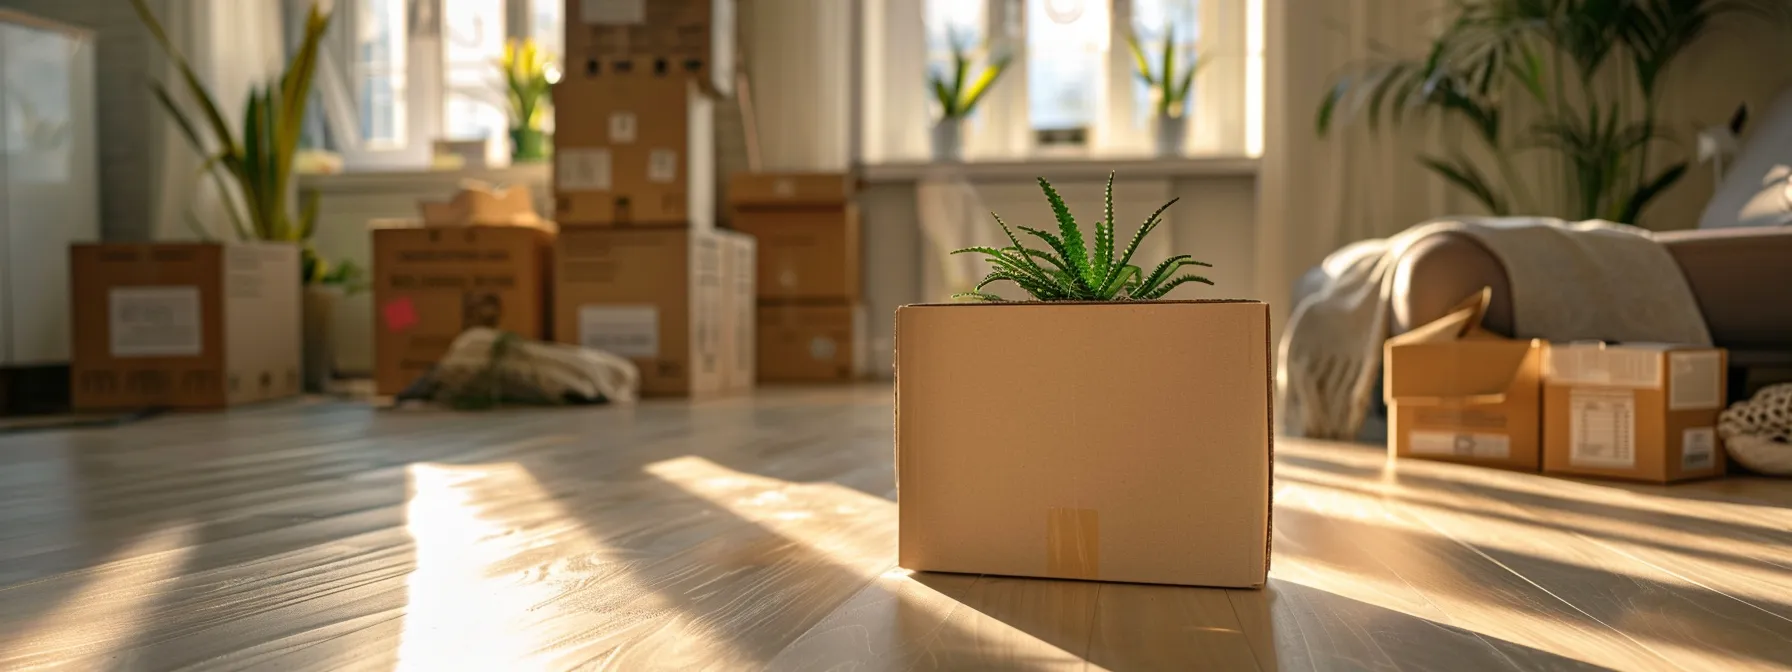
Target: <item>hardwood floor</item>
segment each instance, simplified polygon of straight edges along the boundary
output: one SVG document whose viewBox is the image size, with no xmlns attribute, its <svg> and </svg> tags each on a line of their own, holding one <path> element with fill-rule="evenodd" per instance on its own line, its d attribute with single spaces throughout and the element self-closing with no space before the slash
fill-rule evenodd
<svg viewBox="0 0 1792 672">
<path fill-rule="evenodd" d="M 1388 465 L 1379 449 L 1295 441 L 1278 442 L 1273 579 L 1264 591 L 1237 591 L 906 572 L 894 566 L 896 516 L 888 387 L 781 390 L 697 404 L 658 401 L 630 408 L 512 410 L 467 414 L 420 410 L 380 411 L 345 402 L 288 403 L 221 414 L 167 416 L 117 428 L 0 435 L 0 669 L 758 669 L 1217 669 L 1221 670 L 1784 669 L 1792 665 L 1792 482 L 1742 478 L 1664 487 L 1570 481 L 1423 462 Z"/>
</svg>

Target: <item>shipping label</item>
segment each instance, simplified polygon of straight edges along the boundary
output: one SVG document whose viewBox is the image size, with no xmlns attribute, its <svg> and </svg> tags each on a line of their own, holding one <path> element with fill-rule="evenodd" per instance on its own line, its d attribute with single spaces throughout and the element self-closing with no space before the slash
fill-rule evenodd
<svg viewBox="0 0 1792 672">
<path fill-rule="evenodd" d="M 112 288 L 109 295 L 110 354 L 114 358 L 194 356 L 200 355 L 203 349 L 202 320 L 199 288 L 195 286 L 142 286 Z"/>
<path fill-rule="evenodd" d="M 612 162 L 611 151 L 606 148 L 556 148 L 556 161 L 555 188 L 561 191 L 608 191 L 613 189 Z"/>
<path fill-rule="evenodd" d="M 1722 359 L 1718 351 L 1670 352 L 1669 359 L 1669 409 L 1674 411 L 1687 410 L 1703 410 L 1720 408 L 1722 404 Z"/>
<path fill-rule="evenodd" d="M 578 317 L 580 346 L 608 352 L 625 358 L 638 359 L 654 359 L 660 356 L 660 343 L 658 307 L 653 305 L 586 305 L 580 307 Z"/>
<path fill-rule="evenodd" d="M 1410 435 L 1410 452 L 1420 455 L 1444 455 L 1467 458 L 1494 459 L 1506 459 L 1510 457 L 1510 438 L 1504 434 L 1414 430 Z"/>
<path fill-rule="evenodd" d="M 1635 423 L 1636 413 L 1634 393 L 1575 389 L 1570 393 L 1570 463 L 1575 466 L 1603 468 L 1630 468 L 1635 466 Z"/>
</svg>

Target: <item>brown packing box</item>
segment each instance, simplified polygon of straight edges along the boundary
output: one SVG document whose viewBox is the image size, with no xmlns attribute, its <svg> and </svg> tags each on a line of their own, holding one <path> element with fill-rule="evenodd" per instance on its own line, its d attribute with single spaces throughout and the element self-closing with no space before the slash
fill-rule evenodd
<svg viewBox="0 0 1792 672">
<path fill-rule="evenodd" d="M 1166 301 L 1110 304 L 1060 303 L 904 305 L 896 314 L 896 431 L 899 498 L 899 565 L 911 570 L 1250 588 L 1265 584 L 1269 559 L 1271 452 L 1269 316 L 1265 303 Z"/>
<path fill-rule="evenodd" d="M 740 232 L 718 230 L 716 234 L 722 242 L 724 299 L 723 306 L 722 366 L 723 372 L 722 387 L 727 390 L 744 390 L 754 387 L 756 376 L 756 240 L 751 236 Z"/>
<path fill-rule="evenodd" d="M 551 233 L 532 227 L 508 226 L 471 226 L 448 228 L 391 227 L 373 230 L 373 297 L 375 309 L 375 374 L 377 394 L 398 394 L 430 369 L 464 330 L 477 326 L 492 327 L 533 339 L 547 339 L 547 328 Z"/>
<path fill-rule="evenodd" d="M 1540 467 L 1540 383 L 1543 342 L 1508 339 L 1480 327 L 1490 293 L 1486 289 L 1467 299 L 1447 316 L 1387 341 L 1384 352 L 1384 396 L 1389 408 L 1388 445 L 1391 453 L 1401 458 L 1424 458 L 1535 472 Z"/>
<path fill-rule="evenodd" d="M 715 211 L 714 102 L 681 78 L 638 70 L 591 75 L 571 74 L 554 86 L 556 125 L 554 166 L 555 220 L 562 225 L 662 226 L 677 225 L 706 230 L 714 228 Z"/>
<path fill-rule="evenodd" d="M 1663 483 L 1723 475 L 1726 457 L 1716 430 L 1718 416 L 1726 404 L 1727 352 L 1721 348 L 1652 344 L 1551 344 L 1544 364 L 1544 472 L 1583 475 Z"/>
<path fill-rule="evenodd" d="M 798 206 L 841 206 L 850 202 L 857 187 L 852 177 L 843 173 L 736 173 L 730 176 L 728 194 L 730 208 L 737 211 L 757 208 L 776 209 Z"/>
<path fill-rule="evenodd" d="M 556 340 L 610 352 L 633 360 L 639 368 L 644 396 L 702 396 L 723 390 L 722 337 L 725 297 L 722 279 L 722 242 L 716 233 L 681 228 L 629 229 L 581 227 L 563 229 L 556 247 L 555 262 L 557 285 L 555 298 Z"/>
<path fill-rule="evenodd" d="M 157 407 L 214 408 L 297 395 L 300 391 L 301 321 L 299 252 L 295 246 L 280 244 L 149 243 L 145 244 L 78 244 L 71 247 L 72 405 L 80 410 Z"/>
<path fill-rule="evenodd" d="M 799 300 L 822 299 L 852 301 L 860 298 L 861 252 L 859 215 L 856 205 L 845 206 L 735 211 L 730 226 L 758 238 L 758 290 L 760 298 L 766 300 Z"/>
<path fill-rule="evenodd" d="M 868 354 L 865 344 L 865 313 L 862 305 L 823 303 L 777 303 L 761 302 L 758 308 L 758 330 L 757 375 L 760 382 L 845 382 L 864 378 Z"/>
<path fill-rule="evenodd" d="M 700 78 L 708 86 L 724 92 L 731 90 L 734 74 L 735 0 L 565 0 L 565 40 L 568 70 L 573 71 L 593 60 L 601 62 L 622 57 L 646 57 L 664 61 L 666 70 Z"/>
</svg>

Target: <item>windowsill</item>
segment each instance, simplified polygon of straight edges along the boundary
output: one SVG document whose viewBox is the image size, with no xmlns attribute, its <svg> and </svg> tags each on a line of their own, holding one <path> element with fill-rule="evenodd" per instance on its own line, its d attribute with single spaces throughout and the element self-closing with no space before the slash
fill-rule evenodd
<svg viewBox="0 0 1792 672">
<path fill-rule="evenodd" d="M 1041 176 L 1056 180 L 1103 179 L 1112 171 L 1124 178 L 1233 177 L 1252 177 L 1258 173 L 1259 158 L 1246 156 L 1205 156 L 1168 159 L 1156 158 L 1121 158 L 1046 157 L 1022 160 L 972 160 L 961 164 L 939 163 L 928 161 L 903 161 L 867 164 L 862 167 L 862 178 L 867 182 L 905 182 L 938 175 L 954 175 L 987 180 L 1030 180 Z"/>
<path fill-rule="evenodd" d="M 348 171 L 334 174 L 302 174 L 298 180 L 300 189 L 324 192 L 372 192 L 403 191 L 432 188 L 439 185 L 451 189 L 463 180 L 474 180 L 502 185 L 547 183 L 551 178 L 551 170 L 549 161 L 496 167 L 445 169 Z"/>
</svg>

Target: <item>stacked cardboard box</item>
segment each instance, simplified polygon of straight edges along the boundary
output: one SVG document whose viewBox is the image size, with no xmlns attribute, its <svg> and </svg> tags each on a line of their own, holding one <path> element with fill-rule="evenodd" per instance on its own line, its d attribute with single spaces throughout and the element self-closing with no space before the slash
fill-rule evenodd
<svg viewBox="0 0 1792 672">
<path fill-rule="evenodd" d="M 1384 394 L 1389 410 L 1388 445 L 1396 457 L 1444 460 L 1533 472 L 1540 467 L 1540 374 L 1545 345 L 1542 341 L 1509 339 L 1485 330 L 1481 323 L 1491 293 L 1484 289 L 1442 318 L 1386 341 L 1384 361 Z"/>
<path fill-rule="evenodd" d="M 569 71 L 597 71 L 619 60 L 647 56 L 649 68 L 691 76 L 705 87 L 727 92 L 732 84 L 734 44 L 734 0 L 565 0 L 567 62 Z"/>
<path fill-rule="evenodd" d="M 851 178 L 840 173 L 751 173 L 732 176 L 729 188 L 730 226 L 758 239 L 758 379 L 763 381 L 798 382 L 851 380 L 863 374 L 865 368 L 864 313 L 860 300 L 860 222 Z"/>
</svg>

